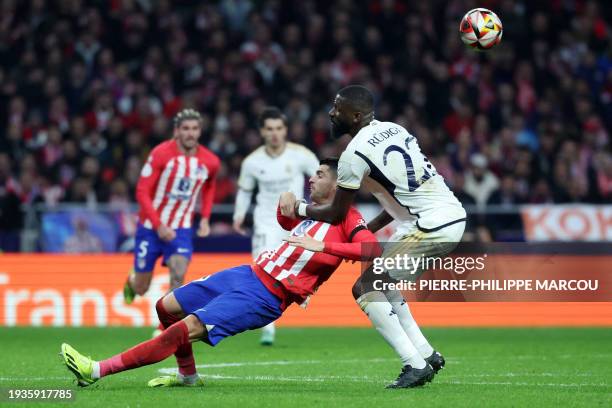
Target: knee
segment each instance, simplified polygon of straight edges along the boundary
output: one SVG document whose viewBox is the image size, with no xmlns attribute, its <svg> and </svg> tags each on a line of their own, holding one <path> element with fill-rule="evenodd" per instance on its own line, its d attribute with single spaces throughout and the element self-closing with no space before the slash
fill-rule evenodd
<svg viewBox="0 0 612 408">
<path fill-rule="evenodd" d="M 188 263 L 187 259 L 181 256 L 182 257 L 172 257 L 169 261 L 169 266 L 171 274 L 176 277 L 181 277 L 185 275 L 187 269 Z"/>
<path fill-rule="evenodd" d="M 167 314 L 165 308 L 163 304 L 164 297 L 162 297 L 158 299 L 155 305 L 155 310 L 156 308 L 157 315 L 160 320 Z"/>
<path fill-rule="evenodd" d="M 204 326 L 202 322 L 194 315 L 187 315 L 183 320 L 187 327 L 189 335 L 189 340 L 199 340 L 203 338 L 207 334 Z"/>
<path fill-rule="evenodd" d="M 149 282 L 144 281 L 146 282 L 136 280 L 133 284 L 133 289 L 136 294 L 140 296 L 144 295 L 147 291 L 149 287 Z"/>
</svg>

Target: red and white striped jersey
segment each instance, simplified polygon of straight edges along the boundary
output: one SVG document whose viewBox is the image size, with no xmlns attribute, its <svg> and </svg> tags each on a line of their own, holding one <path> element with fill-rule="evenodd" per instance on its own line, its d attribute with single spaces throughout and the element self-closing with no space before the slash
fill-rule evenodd
<svg viewBox="0 0 612 408">
<path fill-rule="evenodd" d="M 315 252 L 290 245 L 286 242 L 282 242 L 274 251 L 266 251 L 259 255 L 254 264 L 253 268 L 256 274 L 270 291 L 285 300 L 287 305 L 293 301 L 301 303 L 314 293 L 321 284 L 326 281 L 342 262 L 343 258 L 360 259 L 361 253 L 361 244 L 367 242 L 376 242 L 374 235 L 369 231 L 363 217 L 356 209 L 351 207 L 343 221 L 335 225 L 310 219 L 294 220 L 278 215 L 279 223 L 286 229 L 291 229 L 290 236 L 301 236 L 308 235 L 319 241 L 325 242 L 324 252 Z M 336 242 L 341 244 L 334 249 Z M 279 282 L 283 290 L 279 290 Z"/>
<path fill-rule="evenodd" d="M 193 211 L 196 204 L 198 193 L 202 191 L 201 212 L 202 218 L 209 218 L 212 207 L 215 187 L 215 180 L 220 162 L 217 156 L 207 149 L 200 145 L 194 155 L 186 155 L 180 151 L 175 138 L 157 145 L 152 151 L 142 169 L 136 190 L 137 200 L 140 206 L 139 221 L 145 228 L 156 229 L 162 224 L 174 229 L 191 227 L 193 216 Z"/>
</svg>

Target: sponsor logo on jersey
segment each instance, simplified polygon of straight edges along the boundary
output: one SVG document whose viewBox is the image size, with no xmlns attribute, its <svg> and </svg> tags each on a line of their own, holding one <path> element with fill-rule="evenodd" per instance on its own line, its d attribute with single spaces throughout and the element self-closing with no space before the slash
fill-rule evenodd
<svg viewBox="0 0 612 408">
<path fill-rule="evenodd" d="M 187 192 L 189 189 L 191 185 L 191 181 L 189 177 L 184 177 L 179 181 L 177 189 L 182 192 Z"/>
<path fill-rule="evenodd" d="M 311 219 L 306 219 L 300 224 L 296 227 L 291 235 L 294 236 L 303 236 L 308 228 L 312 225 L 315 221 Z"/>
</svg>

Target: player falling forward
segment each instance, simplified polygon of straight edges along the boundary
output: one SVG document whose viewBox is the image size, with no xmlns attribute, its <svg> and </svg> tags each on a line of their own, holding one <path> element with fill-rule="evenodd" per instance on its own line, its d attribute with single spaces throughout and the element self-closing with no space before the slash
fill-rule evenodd
<svg viewBox="0 0 612 408">
<path fill-rule="evenodd" d="M 194 109 L 184 109 L 174 117 L 173 138 L 160 144 L 153 149 L 142 169 L 136 192 L 137 200 L 140 206 L 139 221 L 135 238 L 134 267 L 124 287 L 124 298 L 126 303 L 132 303 L 136 295 L 144 295 L 150 286 L 153 270 L 158 257 L 163 256 L 163 265 L 168 265 L 170 272 L 170 291 L 182 285 L 186 271 L 192 255 L 192 224 L 194 208 L 201 189 L 201 220 L 196 234 L 201 237 L 207 236 L 210 230 L 209 221 L 215 189 L 215 178 L 220 163 L 218 157 L 198 143 L 201 133 L 202 116 Z"/>
<path fill-rule="evenodd" d="M 259 116 L 258 123 L 261 135 L 264 141 L 264 145 L 258 148 L 245 158 L 242 164 L 238 184 L 233 221 L 234 229 L 241 234 L 245 234 L 243 227 L 245 216 L 251 202 L 253 191 L 257 188 L 256 203 L 253 216 L 254 230 L 252 238 L 252 256 L 254 260 L 264 251 L 272 250 L 280 241 L 288 236 L 288 232 L 281 228 L 276 221 L 276 214 L 275 209 L 279 194 L 283 192 L 292 192 L 298 199 L 302 199 L 304 188 L 304 176 L 310 177 L 314 175 L 319 165 L 319 161 L 311 151 L 298 144 L 287 142 L 287 125 L 285 117 L 277 107 L 267 107 Z M 261 345 L 273 345 L 275 331 L 274 322 L 262 328 Z"/>
<path fill-rule="evenodd" d="M 282 217 L 279 206 L 296 200 L 291 192 L 282 194 L 277 213 L 278 222 L 285 230 L 291 230 L 290 236 L 272 251 L 262 253 L 253 264 L 234 267 L 186 284 L 163 297 L 156 304 L 157 313 L 165 329 L 160 335 L 105 360 L 95 361 L 82 355 L 66 343 L 61 345 L 61 354 L 67 367 L 76 377 L 79 385 L 87 386 L 105 376 L 159 362 L 174 354 L 178 364 L 178 375 L 162 376 L 149 381 L 149 387 L 199 385 L 203 384 L 196 371 L 191 342 L 201 340 L 213 346 L 226 337 L 248 330 L 262 327 L 277 319 L 291 303 L 303 304 L 335 271 L 343 259 L 361 260 L 364 256 L 361 244 L 370 243 L 370 258 L 381 254 L 374 235 L 368 230 L 360 213 L 355 208 L 349 208 L 344 219 L 334 225 L 326 222 Z M 313 205 L 331 204 L 336 193 L 337 159 L 325 159 L 309 182 Z"/>
<path fill-rule="evenodd" d="M 366 87 L 352 85 L 340 90 L 329 113 L 334 136 L 338 138 L 347 133 L 353 138 L 340 157 L 338 172 L 338 191 L 332 203 L 318 206 L 307 205 L 303 202 L 289 203 L 281 209 L 284 215 L 296 215 L 333 223 L 344 217 L 360 187 L 364 187 L 378 199 L 384 210 L 367 225 L 373 233 L 395 219 L 400 223 L 383 254 L 383 258 L 400 254 L 441 257 L 452 251 L 463 235 L 466 217 L 465 210 L 433 166 L 421 152 L 416 139 L 397 123 L 375 121 L 373 96 Z M 368 287 L 362 275 L 353 288 L 354 297 L 374 326 L 399 355 L 404 367 L 397 379 L 387 387 L 394 388 L 405 388 L 423 384 L 423 378 L 429 378 L 433 372 L 437 373 L 445 364 L 444 358 L 434 350 L 422 333 L 401 293 L 397 291 L 380 292 Z M 413 280 L 423 270 L 408 271 L 387 270 L 387 276 L 395 280 Z"/>
</svg>

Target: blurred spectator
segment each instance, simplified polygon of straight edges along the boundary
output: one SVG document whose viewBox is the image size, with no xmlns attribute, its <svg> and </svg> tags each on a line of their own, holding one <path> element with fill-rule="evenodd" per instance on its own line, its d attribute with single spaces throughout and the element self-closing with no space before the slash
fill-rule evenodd
<svg viewBox="0 0 612 408">
<path fill-rule="evenodd" d="M 125 200 L 125 188 L 131 202 L 142 161 L 154 145 L 172 136 L 172 117 L 182 106 L 199 109 L 204 117 L 202 141 L 223 158 L 226 167 L 219 182 L 218 202 L 232 202 L 241 160 L 260 144 L 255 118 L 263 105 L 279 105 L 289 117 L 289 136 L 324 156 L 337 151 L 329 138 L 328 110 L 338 88 L 355 81 L 371 88 L 376 97 L 378 119 L 398 121 L 418 137 L 424 152 L 429 155 L 466 203 L 471 196 L 481 208 L 490 200 L 509 200 L 503 184 L 494 199 L 491 195 L 498 188 L 497 175 L 504 175 L 502 184 L 514 182 L 515 202 L 610 202 L 612 102 L 612 10 L 604 0 L 545 2 L 491 0 L 486 6 L 498 11 L 506 28 L 501 46 L 489 52 L 476 53 L 461 44 L 456 23 L 473 4 L 464 1 L 410 2 L 406 0 L 358 2 L 305 0 L 297 9 L 292 2 L 236 0 L 212 2 L 131 1 L 127 2 L 82 2 L 4 1 L 0 21 L 0 148 L 11 160 L 0 181 L 6 201 L 24 192 L 25 200 L 101 202 Z"/>
<path fill-rule="evenodd" d="M 64 244 L 64 252 L 71 253 L 99 253 L 103 251 L 102 243 L 99 238 L 89 231 L 89 228 L 86 220 L 82 218 L 77 218 L 74 223 L 74 229 L 75 231 L 73 235 L 67 238 Z"/>
<path fill-rule="evenodd" d="M 470 170 L 466 172 L 465 179 L 464 189 L 466 193 L 473 197 L 478 207 L 482 209 L 487 203 L 492 193 L 498 188 L 499 184 L 498 178 L 488 169 L 488 159 L 483 155 L 478 153 L 471 156 L 470 161 Z"/>
<path fill-rule="evenodd" d="M 491 232 L 495 240 L 505 241 L 506 240 L 515 240 L 520 238 L 520 234 L 516 237 L 508 235 L 515 233 L 513 231 L 521 231 L 521 220 L 520 215 L 512 211 L 514 206 L 522 202 L 522 198 L 517 191 L 517 183 L 513 174 L 507 174 L 502 177 L 499 188 L 492 193 L 487 201 L 487 206 L 496 206 L 496 213 L 488 215 L 486 225 Z M 504 210 L 510 210 L 506 213 Z"/>
<path fill-rule="evenodd" d="M 19 197 L 15 191 L 17 184 L 11 173 L 11 161 L 9 157 L 6 153 L 0 153 L 0 251 L 17 252 L 19 249 L 19 232 L 22 227 L 22 214 L 20 208 L 21 202 Z"/>
</svg>

